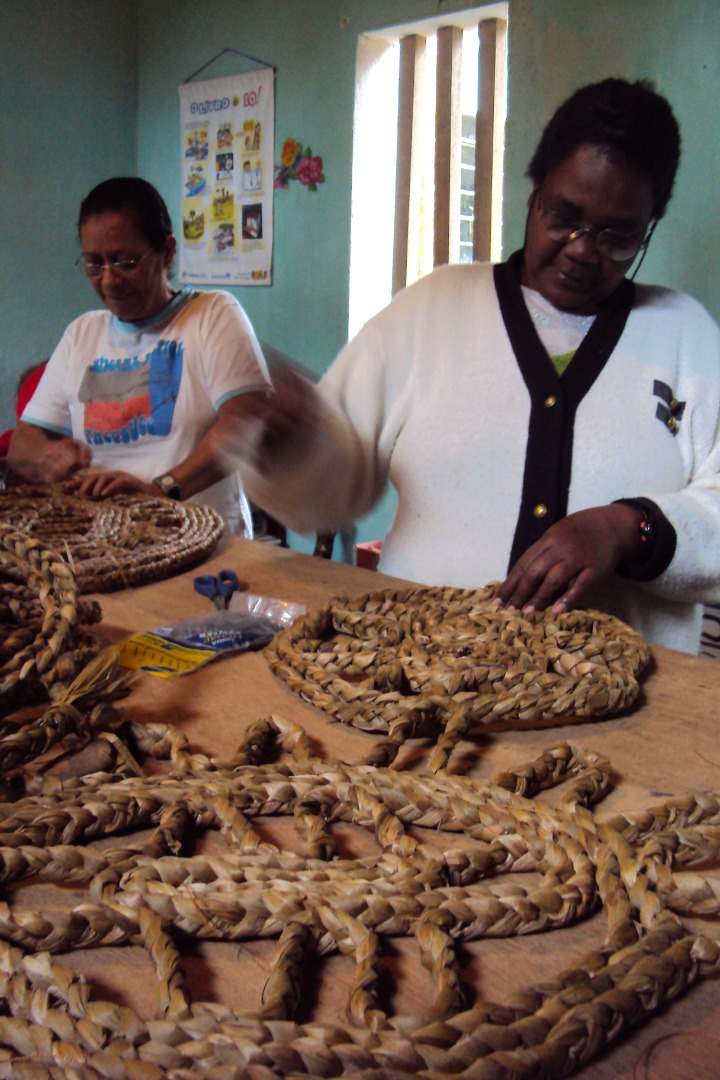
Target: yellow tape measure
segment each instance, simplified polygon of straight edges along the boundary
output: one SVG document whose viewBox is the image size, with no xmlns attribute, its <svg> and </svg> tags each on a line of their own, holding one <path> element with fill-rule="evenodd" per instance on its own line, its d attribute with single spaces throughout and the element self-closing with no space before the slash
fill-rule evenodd
<svg viewBox="0 0 720 1080">
<path fill-rule="evenodd" d="M 175 642 L 156 634 L 148 632 L 135 635 L 113 646 L 118 653 L 121 666 L 133 670 L 140 670 L 159 677 L 165 678 L 191 671 L 216 656 L 217 652 L 210 649 L 182 644 Z"/>
</svg>

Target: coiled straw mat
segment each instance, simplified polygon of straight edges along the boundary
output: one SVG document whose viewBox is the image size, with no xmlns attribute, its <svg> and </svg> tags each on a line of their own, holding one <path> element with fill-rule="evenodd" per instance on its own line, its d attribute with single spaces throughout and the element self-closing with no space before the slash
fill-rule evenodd
<svg viewBox="0 0 720 1080">
<path fill-rule="evenodd" d="M 12 902 L 0 904 L 0 1076 L 19 1079 L 189 1080 L 198 1077 L 268 1080 L 280 1076 L 502 1080 L 556 1080 L 579 1070 L 632 1027 L 641 1025 L 695 982 L 720 971 L 720 947 L 711 934 L 720 905 L 710 872 L 720 856 L 720 807 L 717 794 L 687 795 L 636 813 L 597 817 L 594 808 L 610 785 L 610 764 L 602 755 L 563 743 L 489 781 L 319 761 L 302 730 L 271 716 L 252 726 L 233 760 L 222 763 L 191 753 L 179 734 L 154 724 L 173 759 L 173 773 L 151 777 L 96 773 L 0 807 L 0 883 L 11 890 Z M 547 970 L 538 984 L 521 985 L 528 949 L 518 940 L 512 969 L 502 973 L 505 1001 L 474 999 L 469 953 L 484 957 L 484 940 L 567 928 L 602 909 L 595 951 L 579 958 L 575 944 L 566 970 Z M 345 957 L 331 997 L 319 1010 L 312 965 L 332 955 Z M 401 996 L 392 959 L 403 937 L 417 973 L 401 1010 L 389 1009 Z M 266 816 L 283 816 L 296 827 L 292 852 L 268 840 Z M 353 823 L 374 851 L 353 860 L 339 832 Z M 236 1008 L 215 999 L 221 990 L 241 995 Z M 544 791 L 565 784 L 554 807 L 543 799 Z M 182 962 L 188 942 L 196 962 Z M 125 964 L 117 954 L 135 945 Z"/>
<path fill-rule="evenodd" d="M 301 618 L 274 638 L 264 651 L 271 668 L 290 688 L 337 720 L 370 731 L 386 732 L 388 737 L 367 760 L 374 764 L 388 764 L 405 738 L 430 732 L 441 733 L 430 769 L 443 768 L 456 742 L 471 729 L 497 722 L 531 724 L 565 718 L 592 719 L 629 708 L 639 693 L 638 677 L 649 662 L 649 650 L 640 635 L 613 616 L 590 610 L 555 615 L 549 610 L 527 615 L 491 606 L 498 584 L 492 583 L 483 589 L 421 588 L 377 592 L 352 598 L 339 598 Z"/>
<path fill-rule="evenodd" d="M 96 602 L 78 600 L 77 586 L 72 572 L 64 559 L 37 539 L 31 539 L 0 525 L 0 718 L 11 710 L 34 701 L 58 697 L 81 669 L 98 651 L 99 644 L 84 628 L 100 619 L 100 608 Z"/>
<path fill-rule="evenodd" d="M 0 527 L 12 528 L 65 554 L 71 563 L 79 592 L 104 592 L 147 583 L 169 576 L 199 561 L 213 550 L 222 535 L 223 523 L 219 515 L 209 507 L 138 493 L 124 493 L 101 499 L 82 497 L 59 486 L 10 487 L 0 493 Z"/>
</svg>

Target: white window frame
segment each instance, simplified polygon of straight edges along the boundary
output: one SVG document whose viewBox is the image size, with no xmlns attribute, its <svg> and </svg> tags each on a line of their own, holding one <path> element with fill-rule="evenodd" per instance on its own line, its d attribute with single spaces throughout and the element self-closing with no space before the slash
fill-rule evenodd
<svg viewBox="0 0 720 1080">
<path fill-rule="evenodd" d="M 502 181 L 506 103 L 506 40 L 508 3 L 500 2 L 362 34 L 358 40 L 353 156 L 349 329 L 351 337 L 365 321 L 389 302 L 391 295 L 436 265 L 459 260 L 462 116 L 459 94 L 459 73 L 463 30 L 479 26 L 478 108 L 475 125 L 473 259 L 494 260 L 500 258 L 502 221 Z M 433 230 L 432 250 L 419 258 L 419 243 L 423 228 Z M 425 79 L 426 51 L 436 78 Z M 437 62 L 432 55 L 430 38 L 437 33 Z"/>
</svg>

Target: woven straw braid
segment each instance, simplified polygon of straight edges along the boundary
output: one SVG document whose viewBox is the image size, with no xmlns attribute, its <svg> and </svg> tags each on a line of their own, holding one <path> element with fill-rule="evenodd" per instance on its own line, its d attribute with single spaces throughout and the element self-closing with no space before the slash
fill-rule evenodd
<svg viewBox="0 0 720 1080">
<path fill-rule="evenodd" d="M 0 492 L 0 527 L 11 528 L 66 554 L 72 566 L 79 592 L 105 592 L 146 583 L 167 577 L 201 560 L 215 548 L 223 531 L 222 520 L 216 512 L 205 506 L 137 493 L 125 493 L 99 499 L 83 497 L 62 487 L 11 487 Z"/>
<path fill-rule="evenodd" d="M 649 652 L 641 636 L 615 617 L 592 610 L 553 615 L 550 610 L 527 615 L 491 606 L 497 583 L 476 591 L 447 588 L 411 588 L 338 599 L 298 620 L 274 638 L 264 651 L 271 668 L 290 688 L 340 722 L 389 735 L 367 759 L 374 764 L 389 765 L 406 737 L 439 732 L 437 747 L 429 764 L 432 770 L 443 768 L 459 739 L 469 731 L 495 722 L 528 724 L 564 718 L 591 719 L 628 709 L 639 693 L 638 677 L 649 661 Z"/>
<path fill-rule="evenodd" d="M 75 679 L 39 717 L 24 722 L 0 739 L 0 790 L 9 785 L 16 787 L 23 780 L 26 766 L 57 746 L 61 750 L 66 743 L 74 755 L 100 734 L 107 735 L 117 729 L 126 727 L 126 721 L 113 705 L 116 699 L 122 695 L 133 676 L 129 673 L 119 675 L 117 653 L 106 650 L 90 661 Z"/>
<path fill-rule="evenodd" d="M 37 539 L 28 538 L 16 532 L 0 529 L 0 701 L 4 716 L 11 709 L 36 701 L 60 697 L 81 668 L 99 651 L 98 641 L 85 630 L 88 625 L 99 621 L 101 612 L 96 602 L 78 601 L 78 591 L 73 573 L 62 557 Z M 0 736 L 7 726 L 0 720 Z"/>
<path fill-rule="evenodd" d="M 684 917 L 717 916 L 720 906 L 716 883 L 701 871 L 720 857 L 720 804 L 717 794 L 690 795 L 632 815 L 596 816 L 595 807 L 609 786 L 610 765 L 602 755 L 563 743 L 489 781 L 322 761 L 313 756 L 304 731 L 271 716 L 253 726 L 230 763 L 194 756 L 180 735 L 155 725 L 145 736 L 147 752 L 170 755 L 174 769 L 161 777 L 95 775 L 48 785 L 43 793 L 0 807 L 0 884 L 16 891 L 35 877 L 87 889 L 87 901 L 66 912 L 0 904 L 0 986 L 5 1002 L 0 1024 L 0 1074 L 7 1077 L 110 1077 L 116 1080 L 292 1076 L 459 1077 L 501 1080 L 570 1076 L 629 1028 L 641 1024 L 699 978 L 718 972 L 720 953 L 717 942 L 683 924 Z M 513 992 L 504 1003 L 469 1003 L 457 950 L 469 940 L 546 931 L 569 926 L 602 907 L 607 921 L 607 938 L 598 949 L 559 975 Z M 180 948 L 186 938 L 233 941 L 264 937 L 276 940 L 269 976 L 254 1013 L 239 1015 L 223 1005 L 193 1000 L 183 977 Z M 52 958 L 56 953 L 127 943 L 143 946 L 157 974 L 157 1016 L 149 1021 L 93 992 L 91 985 Z M 307 966 L 313 958 L 339 952 L 354 959 L 355 971 L 346 1000 L 346 1025 L 295 1020 Z M 383 958 L 389 938 L 412 937 L 433 988 L 433 1005 L 426 1015 L 392 1015 L 384 999 Z M 356 860 L 340 856 L 333 840 L 333 823 L 353 822 L 375 836 L 378 852 Z M 253 822 L 266 816 L 288 815 L 295 823 L 300 850 L 290 853 L 261 838 Z M 196 830 L 218 829 L 227 848 L 192 854 Z M 554 809 L 541 794 L 559 784 L 564 788 Z M 512 873 L 535 872 L 531 884 L 513 884 Z M 103 848 L 100 837 L 122 834 L 122 845 Z M 147 840 L 131 836 L 138 829 L 151 830 Z"/>
</svg>

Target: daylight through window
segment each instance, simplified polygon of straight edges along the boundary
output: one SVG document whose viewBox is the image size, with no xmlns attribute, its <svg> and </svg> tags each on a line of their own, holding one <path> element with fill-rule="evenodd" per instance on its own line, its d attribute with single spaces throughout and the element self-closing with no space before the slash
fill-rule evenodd
<svg viewBox="0 0 720 1080">
<path fill-rule="evenodd" d="M 506 49 L 507 3 L 497 3 L 362 35 L 359 39 L 354 130 L 350 291 L 350 335 L 354 334 L 365 321 L 389 302 L 391 295 L 443 263 L 500 258 L 502 214 L 502 175 L 506 97 Z"/>
</svg>

